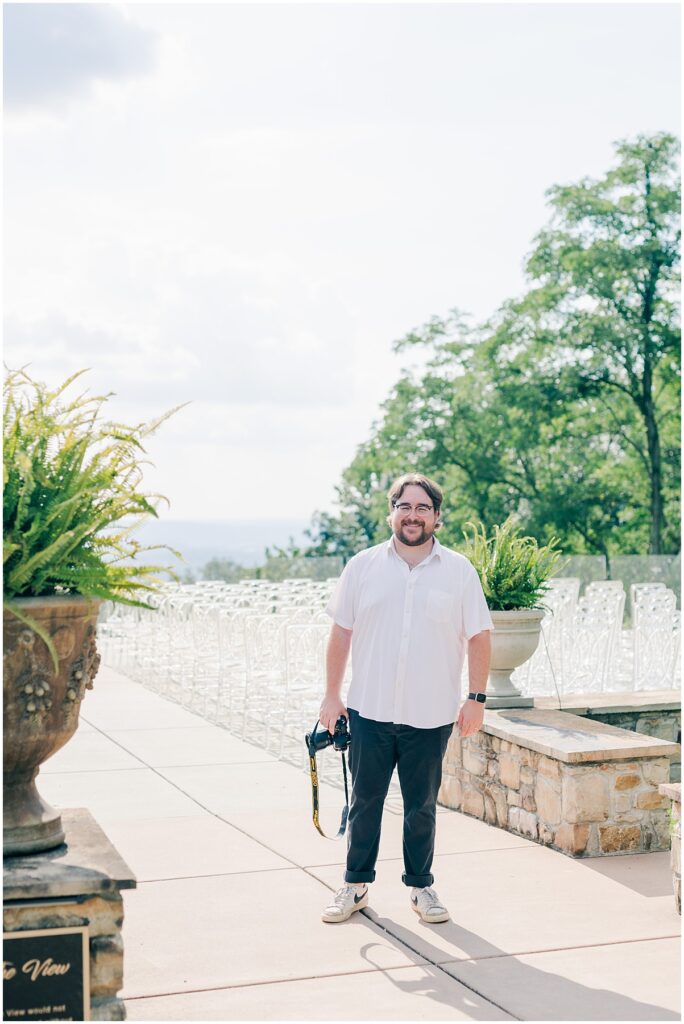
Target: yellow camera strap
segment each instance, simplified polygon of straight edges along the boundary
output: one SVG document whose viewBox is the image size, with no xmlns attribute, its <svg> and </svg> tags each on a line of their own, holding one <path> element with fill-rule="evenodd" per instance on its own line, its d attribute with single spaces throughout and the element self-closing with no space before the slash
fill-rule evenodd
<svg viewBox="0 0 684 1024">
<path fill-rule="evenodd" d="M 349 802 L 347 769 L 345 751 L 341 752 L 342 760 L 345 796 L 345 805 L 342 812 L 340 827 L 336 836 L 332 837 L 325 834 L 321 827 L 319 819 L 319 808 L 318 775 L 316 761 L 316 755 L 310 751 L 309 756 L 312 791 L 313 813 L 313 823 L 318 832 L 325 838 L 333 841 L 342 838 L 346 830 L 347 821 L 349 812 Z"/>
</svg>

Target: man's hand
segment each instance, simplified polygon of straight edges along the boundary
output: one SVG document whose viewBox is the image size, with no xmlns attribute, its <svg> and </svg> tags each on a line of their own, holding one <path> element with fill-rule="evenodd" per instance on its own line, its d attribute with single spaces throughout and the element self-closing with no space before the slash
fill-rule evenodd
<svg viewBox="0 0 684 1024">
<path fill-rule="evenodd" d="M 459 733 L 462 738 L 469 736 L 479 731 L 483 723 L 484 713 L 484 704 L 471 699 L 466 699 L 461 707 L 457 722 Z"/>
<path fill-rule="evenodd" d="M 324 727 L 333 735 L 336 723 L 341 714 L 348 720 L 348 712 L 345 706 L 339 698 L 329 697 L 325 697 L 322 702 L 319 713 L 319 720 Z"/>
</svg>

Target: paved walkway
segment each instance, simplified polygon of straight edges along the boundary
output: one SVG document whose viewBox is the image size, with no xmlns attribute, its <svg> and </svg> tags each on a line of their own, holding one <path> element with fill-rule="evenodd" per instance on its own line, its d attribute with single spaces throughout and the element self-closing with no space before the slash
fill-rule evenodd
<svg viewBox="0 0 684 1024">
<path fill-rule="evenodd" d="M 452 912 L 450 923 L 427 926 L 411 911 L 401 879 L 401 817 L 390 811 L 385 814 L 377 880 L 371 889 L 371 906 L 342 925 L 323 925 L 319 912 L 341 877 L 344 846 L 318 837 L 311 824 L 308 776 L 155 695 L 113 671 L 102 669 L 84 703 L 79 730 L 69 745 L 43 767 L 39 784 L 43 795 L 60 807 L 88 807 L 138 877 L 138 889 L 125 893 L 125 987 L 123 992 L 130 1020 L 679 1020 L 679 919 L 674 906 L 667 853 L 575 860 L 461 814 L 439 809 L 435 885 Z M 325 786 L 321 795 L 324 824 L 333 829 L 341 804 L 341 791 Z"/>
</svg>

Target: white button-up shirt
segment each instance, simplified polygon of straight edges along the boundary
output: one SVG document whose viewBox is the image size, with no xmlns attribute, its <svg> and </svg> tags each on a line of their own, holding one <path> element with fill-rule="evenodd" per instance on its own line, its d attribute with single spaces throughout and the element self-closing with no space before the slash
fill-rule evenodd
<svg viewBox="0 0 684 1024">
<path fill-rule="evenodd" d="M 356 554 L 345 567 L 325 611 L 341 627 L 352 630 L 352 678 L 346 704 L 365 718 L 429 729 L 455 722 L 461 700 L 461 678 L 467 639 L 494 628 L 476 570 L 465 557 L 442 546 L 435 537 L 431 554 L 411 570 L 398 554 L 392 539 Z"/>
</svg>

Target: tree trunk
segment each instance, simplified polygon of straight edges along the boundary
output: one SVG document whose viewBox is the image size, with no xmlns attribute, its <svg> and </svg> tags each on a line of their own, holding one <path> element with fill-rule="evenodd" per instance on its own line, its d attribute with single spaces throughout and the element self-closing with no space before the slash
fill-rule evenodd
<svg viewBox="0 0 684 1024">
<path fill-rule="evenodd" d="M 664 525 L 664 515 L 662 491 L 662 468 L 659 433 L 656 420 L 653 398 L 653 367 L 651 359 L 652 353 L 649 334 L 653 315 L 661 263 L 656 253 L 650 262 L 649 272 L 645 287 L 642 314 L 644 365 L 641 399 L 639 403 L 646 427 L 649 464 L 650 502 L 650 527 L 649 554 L 660 554 L 662 550 L 662 537 Z M 647 219 L 652 239 L 657 242 L 658 227 L 651 208 L 651 196 L 652 188 L 650 163 L 645 166 L 645 199 Z"/>
<path fill-rule="evenodd" d="M 662 467 L 660 441 L 653 397 L 653 370 L 648 347 L 648 324 L 644 328 L 645 340 L 644 367 L 640 400 L 638 404 L 646 426 L 650 496 L 650 523 L 649 554 L 662 554 L 662 537 L 664 525 L 664 512 L 662 490 Z"/>
<path fill-rule="evenodd" d="M 650 503 L 650 527 L 649 554 L 662 554 L 662 536 L 664 524 L 664 515 L 662 491 L 662 471 L 660 441 L 651 395 L 644 404 L 643 413 L 646 426 L 649 461 Z"/>
</svg>

